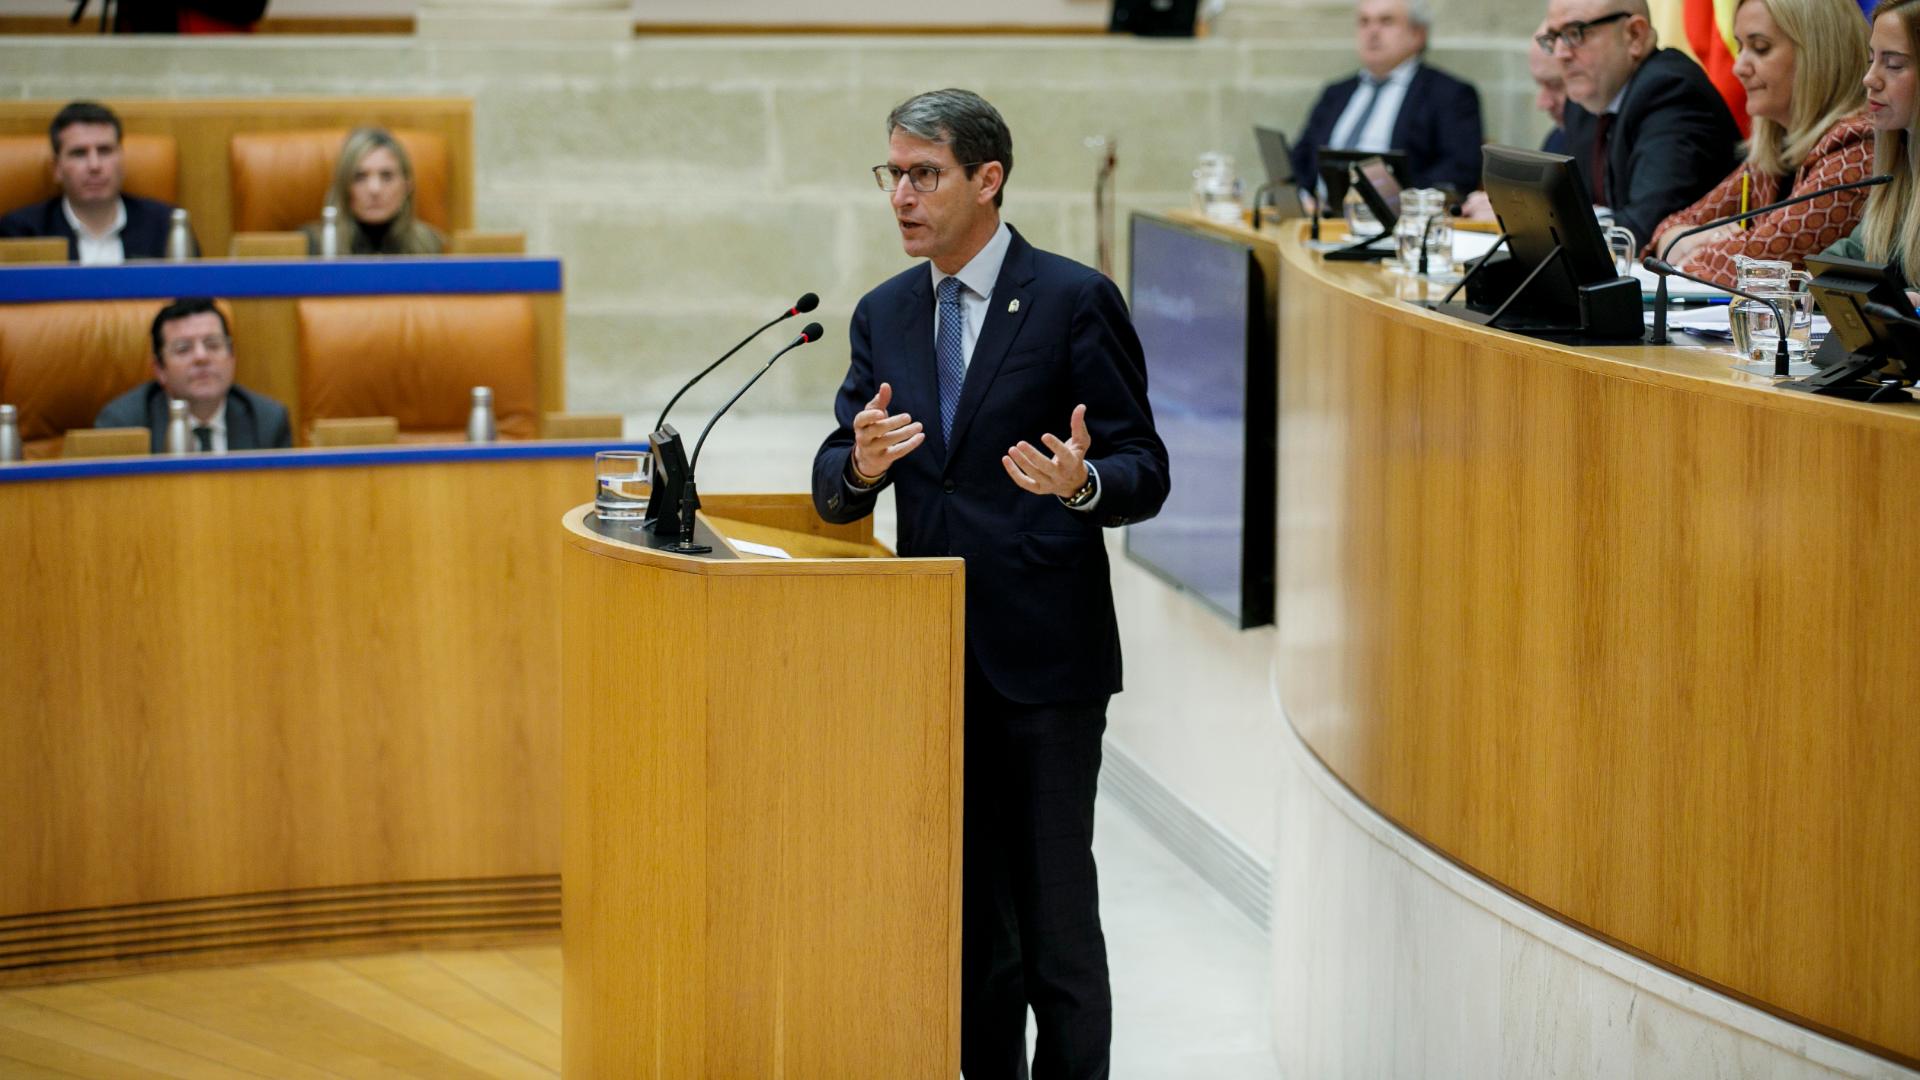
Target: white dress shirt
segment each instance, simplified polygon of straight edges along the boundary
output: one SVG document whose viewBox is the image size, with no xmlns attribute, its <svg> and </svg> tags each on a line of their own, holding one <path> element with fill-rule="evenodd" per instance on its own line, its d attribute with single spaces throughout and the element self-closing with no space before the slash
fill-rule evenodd
<svg viewBox="0 0 1920 1080">
<path fill-rule="evenodd" d="M 1367 81 L 1369 73 L 1361 72 L 1361 81 L 1336 122 L 1329 137 L 1329 146 L 1371 152 L 1385 152 L 1392 149 L 1392 136 L 1399 112 L 1420 62 L 1416 55 L 1391 70 L 1378 88 L 1370 93 Z M 1369 112 L 1365 128 L 1356 133 L 1352 130 L 1364 110 Z M 1378 99 L 1368 111 L 1368 98 L 1377 93 Z"/>
<path fill-rule="evenodd" d="M 227 402 L 223 399 L 213 416 L 203 421 L 189 411 L 188 418 L 189 437 L 194 451 L 198 452 L 198 437 L 193 433 L 195 428 L 205 426 L 211 428 L 211 452 L 224 453 L 228 451 Z"/>
<path fill-rule="evenodd" d="M 67 199 L 63 197 L 61 201 L 62 210 L 77 239 L 78 260 L 81 265 L 120 265 L 126 261 L 121 234 L 129 221 L 124 200 L 116 200 L 116 219 L 106 232 L 96 235 L 86 228 Z"/>
</svg>

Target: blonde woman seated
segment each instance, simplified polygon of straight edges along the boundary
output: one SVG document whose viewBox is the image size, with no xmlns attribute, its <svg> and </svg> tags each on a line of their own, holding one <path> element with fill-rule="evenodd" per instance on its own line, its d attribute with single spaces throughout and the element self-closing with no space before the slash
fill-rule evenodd
<svg viewBox="0 0 1920 1080">
<path fill-rule="evenodd" d="M 361 127 L 348 136 L 338 160 L 326 205 L 339 207 L 339 253 L 345 255 L 401 255 L 438 254 L 445 249 L 444 235 L 415 217 L 413 207 L 414 174 L 403 146 L 386 130 Z M 310 255 L 321 253 L 321 223 L 317 221 L 303 226 Z"/>
<path fill-rule="evenodd" d="M 1920 0 L 1884 0 L 1874 10 L 1870 42 L 1870 63 L 1863 81 L 1867 92 L 1868 114 L 1876 133 L 1875 171 L 1893 176 L 1890 184 L 1874 189 L 1861 222 L 1853 234 L 1828 248 L 1829 254 L 1904 267 L 1920 243 L 1920 221 L 1914 155 L 1920 144 L 1913 135 L 1917 80 L 1914 65 L 1920 53 Z"/>
<path fill-rule="evenodd" d="M 1753 128 L 1745 163 L 1693 205 L 1671 215 L 1658 226 L 1648 252 L 1663 253 L 1677 234 L 1698 224 L 1824 187 L 1867 178 L 1873 161 L 1872 125 L 1863 111 L 1865 92 L 1855 74 L 1868 42 L 1867 26 L 1853 0 L 1741 0 L 1732 23 L 1740 51 L 1733 71 L 1745 89 Z M 1870 189 L 1857 189 L 1819 197 L 1739 224 L 1723 226 L 1679 240 L 1664 257 L 1679 268 L 1730 285 L 1737 279 L 1736 258 L 1783 259 L 1798 264 L 1849 234 L 1861 218 Z"/>
</svg>

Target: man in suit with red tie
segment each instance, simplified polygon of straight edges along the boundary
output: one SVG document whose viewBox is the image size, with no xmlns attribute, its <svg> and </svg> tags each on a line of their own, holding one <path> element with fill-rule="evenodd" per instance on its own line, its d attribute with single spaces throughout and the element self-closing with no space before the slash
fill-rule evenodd
<svg viewBox="0 0 1920 1080">
<path fill-rule="evenodd" d="M 965 794 L 962 959 L 962 1069 L 969 1080 L 1027 1077 L 1026 1014 L 1030 1006 L 1038 1024 L 1034 1077 L 1107 1077 L 1113 1008 L 1090 841 L 1107 701 L 1121 686 L 1120 646 L 1102 530 L 1157 514 L 1170 489 L 1168 458 L 1148 406 L 1143 351 L 1116 286 L 1093 269 L 1032 247 L 999 216 L 1012 161 L 1011 133 L 993 105 L 965 90 L 941 90 L 910 98 L 888 116 L 889 159 L 873 171 L 889 197 L 906 253 L 927 260 L 875 287 L 857 305 L 850 327 L 851 366 L 834 404 L 838 426 L 815 455 L 812 495 L 823 519 L 846 523 L 870 513 L 881 489 L 896 490 L 899 554 L 966 559 Z"/>
<path fill-rule="evenodd" d="M 1432 19 L 1425 0 L 1359 0 L 1356 11 L 1356 48 L 1363 68 L 1354 75 L 1326 86 L 1310 111 L 1306 126 L 1294 148 L 1295 182 L 1310 191 L 1319 181 L 1319 150 L 1323 147 L 1379 152 L 1394 150 L 1407 154 L 1409 187 L 1439 187 L 1461 195 L 1479 187 L 1483 133 L 1479 97 L 1474 87 L 1423 61 Z"/>
<path fill-rule="evenodd" d="M 1659 48 L 1645 0 L 1551 0 L 1546 23 L 1535 39 L 1537 46 L 1560 61 L 1568 101 L 1564 114 L 1565 141 L 1596 204 L 1612 209 L 1614 222 L 1631 230 L 1642 245 L 1652 240 L 1652 230 L 1672 212 L 1688 207 L 1736 166 L 1740 133 L 1725 102 L 1698 64 L 1679 51 Z"/>
</svg>

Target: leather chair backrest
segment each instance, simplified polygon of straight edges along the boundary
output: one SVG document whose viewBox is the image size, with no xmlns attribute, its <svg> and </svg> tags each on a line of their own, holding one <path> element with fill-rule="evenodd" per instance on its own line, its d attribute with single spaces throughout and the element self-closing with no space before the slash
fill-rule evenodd
<svg viewBox="0 0 1920 1080">
<path fill-rule="evenodd" d="M 112 398 L 152 378 L 150 325 L 163 302 L 144 300 L 0 305 L 0 402 L 18 406 L 22 441 L 43 456 L 68 428 L 91 428 L 100 409 Z"/>
<path fill-rule="evenodd" d="M 387 416 L 397 418 L 402 442 L 464 439 L 473 386 L 492 387 L 498 430 L 503 437 L 525 439 L 537 436 L 535 325 L 531 301 L 524 295 L 438 295 L 307 299 L 297 302 L 301 412 L 306 423 L 321 418 Z"/>
<path fill-rule="evenodd" d="M 0 136 L 0 214 L 51 198 L 59 193 L 51 174 L 52 153 L 49 141 L 44 136 Z M 173 136 L 126 133 L 122 141 L 125 169 L 124 191 L 129 194 L 178 204 L 178 149 Z"/>
<path fill-rule="evenodd" d="M 320 216 L 340 150 L 350 132 L 345 127 L 235 134 L 229 143 L 234 232 L 286 231 L 296 229 Z M 435 132 L 397 129 L 392 132 L 406 150 L 415 174 L 414 211 L 418 218 L 444 231 L 449 231 L 448 177 L 450 172 L 446 138 Z"/>
</svg>

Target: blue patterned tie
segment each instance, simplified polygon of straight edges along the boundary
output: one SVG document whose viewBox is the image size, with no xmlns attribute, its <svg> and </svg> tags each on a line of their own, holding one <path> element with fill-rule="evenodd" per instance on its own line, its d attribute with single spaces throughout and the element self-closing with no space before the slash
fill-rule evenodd
<svg viewBox="0 0 1920 1080">
<path fill-rule="evenodd" d="M 936 353 L 943 440 L 949 440 L 965 373 L 963 322 L 964 316 L 960 300 L 961 283 L 957 277 L 946 277 L 938 288 L 938 326 L 936 338 Z"/>
</svg>

